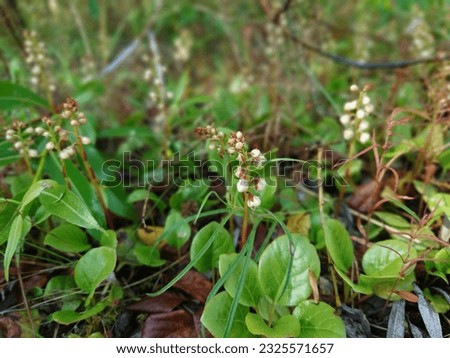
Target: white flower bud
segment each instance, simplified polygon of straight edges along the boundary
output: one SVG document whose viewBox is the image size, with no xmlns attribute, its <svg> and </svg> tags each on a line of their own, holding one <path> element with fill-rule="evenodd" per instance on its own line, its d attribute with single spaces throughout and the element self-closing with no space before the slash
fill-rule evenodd
<svg viewBox="0 0 450 358">
<path fill-rule="evenodd" d="M 31 71 L 32 74 L 34 75 L 38 75 L 41 71 L 41 69 L 39 65 L 34 65 Z"/>
<path fill-rule="evenodd" d="M 228 153 L 230 154 L 234 154 L 236 151 L 234 147 L 229 147 L 227 150 Z"/>
<path fill-rule="evenodd" d="M 263 191 L 267 185 L 267 183 L 264 178 L 258 178 L 255 185 L 255 190 L 258 191 Z"/>
<path fill-rule="evenodd" d="M 54 84 L 50 84 L 48 85 L 48 89 L 50 92 L 54 92 L 56 89 L 56 85 Z"/>
<path fill-rule="evenodd" d="M 254 158 L 256 158 L 260 156 L 261 155 L 261 151 L 258 149 L 253 149 L 250 153 L 250 155 Z"/>
<path fill-rule="evenodd" d="M 242 153 L 239 153 L 237 158 L 240 163 L 243 163 L 244 161 L 244 155 L 243 157 Z"/>
<path fill-rule="evenodd" d="M 345 114 L 341 116 L 340 117 L 339 119 L 340 121 L 343 125 L 346 125 L 350 123 L 350 119 L 351 119 L 349 115 L 347 114 Z"/>
<path fill-rule="evenodd" d="M 79 122 L 76 120 L 71 120 L 70 123 L 71 126 L 76 127 L 74 126 L 79 126 Z"/>
<path fill-rule="evenodd" d="M 81 137 L 81 141 L 84 145 L 88 145 L 91 144 L 91 139 L 89 137 L 83 136 Z"/>
<path fill-rule="evenodd" d="M 49 151 L 53 150 L 55 148 L 55 144 L 52 142 L 48 142 L 47 144 L 46 142 L 45 148 Z"/>
<path fill-rule="evenodd" d="M 370 134 L 366 132 L 362 132 L 364 133 L 361 133 L 359 139 L 360 143 L 365 144 L 363 143 L 367 143 L 370 139 Z"/>
<path fill-rule="evenodd" d="M 35 129 L 35 133 L 39 135 L 42 135 L 44 133 L 44 129 L 41 127 L 36 127 Z"/>
<path fill-rule="evenodd" d="M 241 166 L 238 166 L 235 171 L 235 173 L 234 173 L 237 178 L 239 178 L 243 175 L 245 174 L 245 173 L 242 168 Z"/>
<path fill-rule="evenodd" d="M 368 122 L 364 120 L 365 121 L 361 121 L 361 123 L 359 125 L 358 130 L 362 132 L 369 128 L 369 124 Z"/>
<path fill-rule="evenodd" d="M 238 151 L 242 149 L 244 145 L 243 144 L 242 142 L 237 142 L 235 146 L 235 149 L 238 150 Z"/>
<path fill-rule="evenodd" d="M 238 192 L 243 193 L 243 192 L 247 192 L 249 188 L 248 183 L 248 181 L 244 179 L 240 179 L 237 184 L 237 188 Z"/>
<path fill-rule="evenodd" d="M 350 140 L 352 137 L 353 139 L 354 133 L 352 129 L 345 129 L 343 133 L 343 136 L 345 140 Z"/>
<path fill-rule="evenodd" d="M 38 157 L 39 154 L 37 150 L 35 149 L 29 149 L 28 151 L 28 155 L 32 158 Z"/>
<path fill-rule="evenodd" d="M 6 134 L 5 137 L 6 140 L 9 141 L 13 139 L 13 136 L 8 134 Z"/>
<path fill-rule="evenodd" d="M 211 145 L 210 143 L 208 147 L 209 149 L 210 150 L 214 150 L 216 148 L 215 144 L 211 143 Z"/>
<path fill-rule="evenodd" d="M 64 150 L 60 152 L 59 155 L 60 159 L 65 160 L 69 158 L 69 155 L 66 150 Z"/>
<path fill-rule="evenodd" d="M 15 131 L 11 129 L 9 129 L 6 131 L 6 135 L 13 136 L 15 133 Z"/>
<path fill-rule="evenodd" d="M 75 154 L 75 150 L 73 146 L 69 146 L 71 147 L 67 147 L 65 150 L 69 156 L 69 157 L 74 155 Z"/>
<path fill-rule="evenodd" d="M 241 131 L 237 131 L 239 132 L 236 132 L 236 138 L 241 139 L 243 138 L 243 135 Z"/>
<path fill-rule="evenodd" d="M 15 143 L 14 144 L 14 148 L 17 149 L 18 149 L 22 148 L 22 142 L 17 142 Z"/>
<path fill-rule="evenodd" d="M 34 129 L 31 127 L 27 127 L 25 131 L 25 133 L 30 134 L 34 132 Z"/>
<path fill-rule="evenodd" d="M 365 116 L 365 111 L 361 109 L 359 109 L 356 113 L 356 117 L 359 119 L 363 119 Z"/>
<path fill-rule="evenodd" d="M 359 89 L 357 85 L 356 84 L 352 84 L 350 87 L 350 91 L 355 92 L 357 92 Z"/>
<path fill-rule="evenodd" d="M 166 98 L 170 100 L 171 99 L 173 98 L 173 92 L 169 91 L 166 93 Z"/>
<path fill-rule="evenodd" d="M 350 102 L 346 102 L 344 105 L 344 110 L 347 111 L 351 111 L 356 109 L 357 105 L 357 101 L 352 101 Z"/>
<path fill-rule="evenodd" d="M 372 113 L 374 111 L 374 107 L 373 104 L 369 103 L 371 104 L 366 105 L 365 107 L 365 111 L 368 113 Z"/>
<path fill-rule="evenodd" d="M 259 206 L 261 205 L 261 199 L 259 197 L 255 196 L 252 197 L 252 198 L 247 201 L 247 205 L 252 209 L 254 209 Z"/>
<path fill-rule="evenodd" d="M 144 73 L 144 80 L 149 81 L 151 79 L 152 75 L 152 71 L 150 69 L 146 69 Z"/>
<path fill-rule="evenodd" d="M 218 137 L 220 138 L 224 138 L 225 135 L 223 131 L 221 131 L 218 133 Z"/>
<path fill-rule="evenodd" d="M 366 95 L 364 95 L 362 99 L 363 106 L 364 105 L 368 105 L 370 102 L 370 98 Z"/>
<path fill-rule="evenodd" d="M 50 135 L 51 134 L 47 131 L 45 131 L 41 134 L 46 138 L 48 138 Z"/>
</svg>

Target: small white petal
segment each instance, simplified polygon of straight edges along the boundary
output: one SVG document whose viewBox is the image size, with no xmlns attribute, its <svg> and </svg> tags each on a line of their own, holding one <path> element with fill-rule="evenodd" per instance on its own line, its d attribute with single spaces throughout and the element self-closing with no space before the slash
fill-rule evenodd
<svg viewBox="0 0 450 358">
<path fill-rule="evenodd" d="M 247 205 L 252 209 L 253 209 L 261 205 L 261 199 L 259 197 L 255 196 L 254 196 L 252 198 L 247 201 Z"/>
<path fill-rule="evenodd" d="M 341 116 L 340 117 L 339 119 L 340 121 L 343 125 L 346 125 L 350 123 L 350 119 L 351 119 L 349 115 L 347 114 L 345 114 Z"/>
<path fill-rule="evenodd" d="M 244 179 L 240 179 L 237 184 L 237 188 L 238 192 L 244 193 L 242 192 L 247 192 L 249 188 L 248 183 L 248 181 Z"/>
<path fill-rule="evenodd" d="M 253 149 L 250 153 L 250 155 L 254 158 L 256 158 L 260 156 L 261 154 L 260 150 L 258 149 Z"/>
<path fill-rule="evenodd" d="M 49 151 L 53 150 L 55 147 L 54 143 L 52 142 L 48 142 L 47 144 L 46 142 L 45 148 Z"/>
<path fill-rule="evenodd" d="M 237 131 L 239 132 L 236 132 L 236 138 L 240 139 L 244 136 L 243 135 L 241 131 Z"/>
<path fill-rule="evenodd" d="M 363 144 L 368 142 L 370 139 L 370 134 L 366 132 L 365 132 L 361 133 L 361 134 L 359 138 L 359 141 Z"/>
<path fill-rule="evenodd" d="M 365 116 L 365 111 L 361 109 L 359 109 L 356 113 L 356 117 L 359 119 L 363 119 Z"/>
<path fill-rule="evenodd" d="M 264 178 L 260 178 L 257 181 L 256 185 L 255 183 L 255 190 L 258 191 L 263 191 L 267 185 L 267 183 Z"/>
<path fill-rule="evenodd" d="M 352 137 L 353 139 L 354 133 L 352 129 L 345 129 L 343 133 L 343 136 L 345 140 L 350 140 Z"/>
<path fill-rule="evenodd" d="M 357 92 L 359 89 L 357 85 L 356 84 L 352 84 L 350 87 L 350 91 L 355 92 Z"/>
</svg>

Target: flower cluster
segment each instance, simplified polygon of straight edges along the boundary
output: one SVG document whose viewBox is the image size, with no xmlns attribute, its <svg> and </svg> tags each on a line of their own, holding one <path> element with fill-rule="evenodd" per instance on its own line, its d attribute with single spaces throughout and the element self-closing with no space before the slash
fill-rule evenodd
<svg viewBox="0 0 450 358">
<path fill-rule="evenodd" d="M 369 127 L 369 123 L 367 119 L 374 110 L 374 107 L 367 93 L 370 87 L 366 86 L 360 91 L 357 85 L 354 84 L 349 87 L 352 92 L 359 92 L 359 96 L 357 99 L 344 103 L 344 109 L 345 113 L 339 119 L 344 128 L 343 135 L 344 139 L 348 141 L 356 137 L 359 142 L 363 144 L 368 142 L 370 140 Z"/>
<path fill-rule="evenodd" d="M 46 51 L 45 44 L 40 40 L 36 31 L 24 31 L 24 48 L 26 56 L 25 60 L 31 71 L 32 76 L 30 80 L 32 86 L 35 90 L 39 89 L 46 91 L 54 92 L 56 89 L 55 81 L 49 68 L 51 61 L 48 57 Z"/>
<path fill-rule="evenodd" d="M 276 59 L 281 47 L 284 43 L 284 30 L 287 26 L 287 19 L 284 13 L 279 15 L 278 23 L 270 22 L 266 24 L 265 28 L 267 36 L 267 44 L 265 48 L 265 53 L 268 57 L 272 59 Z"/>
<path fill-rule="evenodd" d="M 175 61 L 181 64 L 186 63 L 190 59 L 193 42 L 192 36 L 188 30 L 183 30 L 180 34 L 174 41 L 174 50 L 173 57 Z"/>
<path fill-rule="evenodd" d="M 244 67 L 239 74 L 230 85 L 230 89 L 231 93 L 235 94 L 239 94 L 244 93 L 248 91 L 255 80 L 254 76 L 250 73 L 250 71 L 248 67 Z"/>
<path fill-rule="evenodd" d="M 247 148 L 246 139 L 244 135 L 241 131 L 233 132 L 227 137 L 222 131 L 218 131 L 214 126 L 209 125 L 204 128 L 197 128 L 196 133 L 201 136 L 210 140 L 209 149 L 218 151 L 219 155 L 222 156 L 226 153 L 234 157 L 236 154 L 239 164 L 233 171 L 235 176 L 238 180 L 236 186 L 237 191 L 244 194 L 248 207 L 254 209 L 261 205 L 261 200 L 257 193 L 263 191 L 267 184 L 264 178 L 262 178 L 255 174 L 256 170 L 262 168 L 266 160 L 265 156 L 256 148 L 249 151 Z"/>
<path fill-rule="evenodd" d="M 34 158 L 39 156 L 39 153 L 37 149 L 32 148 L 34 142 L 35 132 L 34 128 L 30 126 L 26 126 L 24 122 L 16 120 L 12 124 L 12 126 L 6 130 L 5 139 L 13 144 L 13 148 L 22 155 L 28 158 Z"/>
<path fill-rule="evenodd" d="M 415 16 L 406 28 L 406 32 L 409 33 L 412 38 L 412 47 L 414 52 L 425 58 L 433 56 L 435 53 L 435 49 L 434 38 L 430 27 L 426 21 L 424 14 L 417 5 L 414 10 Z"/>
</svg>

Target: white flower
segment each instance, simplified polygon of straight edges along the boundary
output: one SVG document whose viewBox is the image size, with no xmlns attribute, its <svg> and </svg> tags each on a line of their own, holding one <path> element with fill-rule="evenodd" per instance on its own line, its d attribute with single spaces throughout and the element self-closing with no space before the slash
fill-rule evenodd
<svg viewBox="0 0 450 358">
<path fill-rule="evenodd" d="M 359 89 L 357 85 L 356 84 L 352 84 L 350 87 L 350 91 L 355 92 L 357 92 Z"/>
<path fill-rule="evenodd" d="M 75 126 L 74 127 L 79 125 L 79 122 L 76 120 L 71 120 L 70 123 L 71 126 Z"/>
<path fill-rule="evenodd" d="M 91 143 L 91 139 L 88 137 L 83 136 L 82 135 L 81 140 L 84 145 L 89 145 Z"/>
<path fill-rule="evenodd" d="M 166 98 L 170 100 L 171 99 L 173 98 L 173 92 L 169 91 L 166 93 Z"/>
<path fill-rule="evenodd" d="M 363 144 L 369 141 L 370 139 L 370 134 L 366 132 L 364 132 L 360 134 L 359 141 Z"/>
<path fill-rule="evenodd" d="M 32 158 L 38 157 L 39 154 L 37 150 L 35 149 L 29 149 L 28 152 L 29 156 Z"/>
<path fill-rule="evenodd" d="M 260 150 L 258 149 L 253 149 L 250 153 L 250 155 L 254 158 L 256 158 L 260 156 L 261 154 Z"/>
<path fill-rule="evenodd" d="M 52 142 L 48 142 L 47 144 L 46 142 L 45 148 L 49 151 L 53 150 L 55 147 L 54 143 Z"/>
<path fill-rule="evenodd" d="M 248 181 L 244 179 L 240 179 L 237 184 L 237 188 L 238 192 L 243 193 L 243 192 L 247 192 L 249 188 L 248 183 Z"/>
<path fill-rule="evenodd" d="M 369 128 L 369 123 L 366 121 L 361 121 L 361 123 L 359 125 L 358 130 L 362 132 Z"/>
<path fill-rule="evenodd" d="M 350 115 L 346 114 L 345 114 L 341 116 L 340 117 L 340 122 L 344 125 L 346 125 L 350 123 Z"/>
<path fill-rule="evenodd" d="M 60 152 L 59 155 L 60 159 L 65 160 L 69 158 L 69 153 L 68 155 L 67 151 L 64 150 Z"/>
<path fill-rule="evenodd" d="M 242 142 L 237 142 L 235 146 L 235 149 L 238 150 L 238 151 L 242 149 L 244 145 L 243 144 Z"/>
<path fill-rule="evenodd" d="M 144 73 L 144 80 L 149 81 L 151 79 L 152 75 L 152 71 L 150 69 L 146 69 Z"/>
<path fill-rule="evenodd" d="M 73 146 L 69 146 L 71 147 L 67 147 L 65 150 L 67 153 L 69 157 L 74 155 L 75 154 L 75 150 Z"/>
<path fill-rule="evenodd" d="M 234 154 L 236 151 L 234 147 L 229 147 L 227 150 L 228 153 L 230 154 Z"/>
<path fill-rule="evenodd" d="M 267 183 L 264 178 L 258 178 L 255 185 L 255 190 L 258 191 L 263 191 L 267 185 Z"/>
<path fill-rule="evenodd" d="M 356 109 L 357 105 L 357 101 L 355 100 L 356 101 L 346 102 L 344 105 L 344 110 L 347 111 L 351 111 Z"/>
<path fill-rule="evenodd" d="M 31 71 L 32 74 L 34 75 L 38 75 L 41 71 L 41 69 L 39 65 L 34 65 Z"/>
<path fill-rule="evenodd" d="M 217 147 L 214 146 L 216 145 L 212 143 L 210 144 L 209 144 L 208 148 L 210 149 L 208 150 L 213 150 Z"/>
<path fill-rule="evenodd" d="M 363 106 L 364 105 L 368 105 L 370 102 L 370 98 L 366 95 L 364 95 L 362 99 Z"/>
<path fill-rule="evenodd" d="M 343 133 L 343 136 L 345 140 L 350 140 L 352 137 L 353 139 L 354 133 L 352 129 L 345 129 Z"/>
<path fill-rule="evenodd" d="M 16 132 L 12 129 L 8 129 L 6 132 L 6 135 L 13 136 L 15 133 Z"/>
<path fill-rule="evenodd" d="M 242 139 L 243 137 L 243 135 L 241 131 L 237 131 L 239 132 L 236 132 L 236 138 L 238 139 Z"/>
<path fill-rule="evenodd" d="M 261 200 L 260 198 L 256 196 L 252 196 L 252 198 L 247 201 L 247 205 L 252 209 L 254 209 L 259 206 L 261 205 Z"/>
<path fill-rule="evenodd" d="M 27 127 L 25 131 L 25 133 L 30 134 L 34 132 L 34 129 L 31 127 Z"/>
<path fill-rule="evenodd" d="M 363 119 L 365 116 L 365 111 L 361 109 L 359 109 L 356 113 L 356 117 L 359 119 Z"/>
<path fill-rule="evenodd" d="M 22 143 L 20 142 L 16 142 L 15 144 L 14 142 L 14 147 L 15 149 L 19 149 L 22 148 Z"/>
<path fill-rule="evenodd" d="M 39 135 L 42 135 L 44 133 L 44 129 L 41 127 L 36 127 L 35 129 L 35 133 Z"/>
<path fill-rule="evenodd" d="M 369 103 L 369 104 L 365 106 L 365 111 L 368 113 L 372 113 L 374 111 L 374 107 L 373 104 Z"/>
<path fill-rule="evenodd" d="M 234 173 L 237 178 L 240 178 L 244 173 L 245 175 L 245 173 L 242 168 L 241 166 L 238 166 L 235 171 L 235 173 Z"/>
</svg>

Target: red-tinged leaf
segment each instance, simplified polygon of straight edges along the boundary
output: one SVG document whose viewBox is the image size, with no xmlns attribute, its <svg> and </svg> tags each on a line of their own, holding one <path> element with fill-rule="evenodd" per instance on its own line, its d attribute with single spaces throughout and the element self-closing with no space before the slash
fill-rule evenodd
<svg viewBox="0 0 450 358">
<path fill-rule="evenodd" d="M 173 286 L 180 289 L 188 294 L 202 303 L 205 303 L 207 297 L 212 288 L 212 284 L 205 276 L 200 273 L 196 271 L 191 270 L 181 279 Z"/>
<path fill-rule="evenodd" d="M 195 327 L 193 318 L 191 314 L 183 310 L 178 310 L 167 313 L 160 313 L 149 316 L 145 322 L 142 332 L 142 338 L 194 338 L 198 337 Z"/>
<path fill-rule="evenodd" d="M 0 337 L 9 338 L 20 338 L 21 336 L 21 330 L 20 325 L 18 319 L 16 319 L 10 316 L 3 316 L 5 317 L 0 317 Z"/>
<path fill-rule="evenodd" d="M 413 293 L 406 291 L 395 291 L 400 297 L 409 302 L 413 303 L 417 303 L 419 299 L 418 296 Z"/>
<path fill-rule="evenodd" d="M 153 314 L 158 313 L 166 313 L 171 311 L 184 301 L 184 299 L 178 295 L 172 292 L 166 292 L 156 297 L 147 297 L 135 303 L 129 305 L 128 308 L 129 310 L 134 311 L 145 312 Z"/>
</svg>

